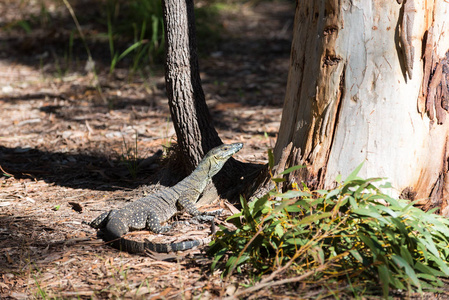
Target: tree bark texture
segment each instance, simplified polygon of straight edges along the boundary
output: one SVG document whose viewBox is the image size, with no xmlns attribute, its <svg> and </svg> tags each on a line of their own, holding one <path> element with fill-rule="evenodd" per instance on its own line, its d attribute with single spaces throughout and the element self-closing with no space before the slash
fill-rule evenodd
<svg viewBox="0 0 449 300">
<path fill-rule="evenodd" d="M 364 165 L 359 175 L 363 177 L 385 177 L 395 188 L 390 192 L 395 196 L 402 195 L 409 198 L 426 200 L 428 207 L 447 204 L 442 199 L 449 199 L 448 166 L 448 143 L 449 123 L 446 119 L 449 97 L 448 85 L 449 81 L 448 53 L 449 45 L 449 2 L 444 0 L 381 0 L 377 1 L 323 0 L 306 0 L 297 2 L 289 75 L 279 136 L 274 152 L 278 170 L 301 163 L 310 166 L 289 178 L 307 182 L 318 188 L 334 186 L 337 174 L 342 174 L 344 178 L 363 161 Z"/>
<path fill-rule="evenodd" d="M 222 143 L 213 125 L 209 111 L 207 107 L 199 73 L 194 15 L 194 4 L 192 0 L 163 0 L 163 5 L 166 46 L 166 71 L 165 78 L 170 110 L 180 150 L 187 173 L 191 172 L 206 153 L 212 148 Z"/>
<path fill-rule="evenodd" d="M 214 127 L 205 99 L 204 93 L 201 86 L 196 45 L 196 36 L 194 14 L 194 4 L 192 0 L 162 0 L 166 37 L 166 72 L 165 76 L 167 93 L 170 110 L 177 137 L 178 148 L 185 175 L 191 172 L 210 149 L 222 143 Z M 208 186 L 204 192 L 202 198 L 198 203 L 199 207 L 216 199 L 218 195 L 228 199 L 237 199 L 244 186 L 254 178 L 260 169 L 260 165 L 246 164 L 237 161 L 231 158 L 213 179 L 213 184 Z"/>
</svg>

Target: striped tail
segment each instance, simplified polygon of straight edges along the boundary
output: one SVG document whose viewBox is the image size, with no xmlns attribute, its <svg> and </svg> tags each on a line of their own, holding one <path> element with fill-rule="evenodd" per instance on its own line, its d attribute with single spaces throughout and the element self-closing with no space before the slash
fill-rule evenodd
<svg viewBox="0 0 449 300">
<path fill-rule="evenodd" d="M 211 237 L 207 237 L 207 238 L 189 241 L 185 241 L 174 243 L 154 243 L 146 239 L 144 244 L 145 246 L 145 250 L 148 250 L 159 253 L 166 253 L 180 251 L 188 250 L 198 246 L 209 244 L 211 240 Z"/>
<path fill-rule="evenodd" d="M 145 251 L 145 243 L 126 239 L 112 234 L 108 234 L 108 232 L 104 232 L 103 240 L 109 245 L 121 251 L 127 252 L 133 254 L 143 254 Z"/>
</svg>

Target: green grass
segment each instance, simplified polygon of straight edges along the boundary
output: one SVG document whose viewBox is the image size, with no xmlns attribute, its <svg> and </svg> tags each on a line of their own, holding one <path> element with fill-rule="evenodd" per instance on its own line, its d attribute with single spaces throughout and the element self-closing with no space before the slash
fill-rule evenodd
<svg viewBox="0 0 449 300">
<path fill-rule="evenodd" d="M 449 221 L 441 216 L 415 208 L 411 201 L 391 198 L 374 185 L 382 179 L 377 178 L 363 179 L 356 177 L 361 165 L 342 182 L 339 178 L 337 189 L 310 191 L 307 186 L 294 184 L 289 190 L 282 192 L 275 189 L 256 201 L 248 203 L 242 197 L 241 202 L 243 208 L 241 213 L 232 216 L 227 219 L 236 226 L 237 230 L 229 230 L 222 226 L 208 253 L 214 257 L 212 269 L 224 269 L 223 276 L 227 277 L 236 272 L 246 275 L 259 276 L 260 281 L 246 291 L 249 292 L 276 285 L 298 282 L 302 282 L 307 286 L 325 285 L 329 287 L 328 294 L 341 294 L 341 288 L 346 296 L 363 295 L 382 295 L 386 298 L 393 289 L 413 292 L 434 291 L 444 285 L 440 278 L 449 276 Z M 283 178 L 272 178 L 276 182 L 282 182 Z M 283 173 L 292 172 L 293 168 Z M 286 278 L 275 281 L 278 277 Z"/>
<path fill-rule="evenodd" d="M 141 61 L 147 64 L 160 60 L 163 53 L 164 45 L 164 34 L 161 0 L 137 0 L 129 1 L 124 5 L 119 5 L 118 0 L 108 0 L 106 7 L 106 20 L 108 32 L 107 33 L 111 58 L 110 71 L 112 74 L 118 63 L 126 57 L 132 56 L 130 67 L 133 73 L 141 66 Z M 117 41 L 121 42 L 126 41 L 130 45 L 119 50 L 116 46 Z"/>
</svg>

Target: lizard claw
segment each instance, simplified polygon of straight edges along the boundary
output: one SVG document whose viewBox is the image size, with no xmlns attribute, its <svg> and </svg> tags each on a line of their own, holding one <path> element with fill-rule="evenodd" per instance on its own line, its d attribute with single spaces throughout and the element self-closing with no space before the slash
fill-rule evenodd
<svg viewBox="0 0 449 300">
<path fill-rule="evenodd" d="M 213 221 L 215 217 L 214 216 L 206 215 L 197 215 L 199 216 L 195 216 L 191 219 L 194 219 L 201 222 Z"/>
<path fill-rule="evenodd" d="M 218 209 L 218 210 L 202 212 L 201 214 L 194 216 L 193 216 L 192 220 L 196 220 L 202 222 L 212 221 L 216 218 L 214 217 L 220 215 L 223 211 L 223 209 Z"/>
<path fill-rule="evenodd" d="M 191 217 L 190 222 L 191 224 L 198 225 L 200 224 L 199 220 L 192 218 Z"/>
<path fill-rule="evenodd" d="M 179 225 L 189 225 L 191 224 L 187 221 L 176 221 L 172 223 L 172 227 Z"/>
<path fill-rule="evenodd" d="M 217 216 L 221 215 L 221 214 L 223 211 L 223 209 L 216 209 L 218 210 L 210 211 L 202 213 L 203 215 L 212 216 Z"/>
</svg>

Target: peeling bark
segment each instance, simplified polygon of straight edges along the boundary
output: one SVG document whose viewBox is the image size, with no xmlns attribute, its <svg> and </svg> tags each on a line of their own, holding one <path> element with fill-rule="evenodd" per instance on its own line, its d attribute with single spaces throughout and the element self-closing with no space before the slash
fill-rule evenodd
<svg viewBox="0 0 449 300">
<path fill-rule="evenodd" d="M 448 108 L 449 96 L 449 87 L 446 82 L 449 82 L 449 49 L 445 57 L 438 61 L 431 59 L 424 64 L 424 74 L 425 74 L 421 90 L 421 100 L 418 100 L 418 104 L 424 100 L 425 104 L 425 110 L 431 120 L 434 120 L 436 115 L 438 124 L 442 124 L 445 122 Z M 434 54 L 431 49 L 431 44 L 426 44 L 425 54 L 433 58 Z"/>
<path fill-rule="evenodd" d="M 296 173 L 305 180 L 311 178 L 310 184 L 317 183 L 315 177 L 328 159 L 328 153 L 320 151 L 321 148 L 329 148 L 332 140 L 338 108 L 343 90 L 340 82 L 345 70 L 343 59 L 335 52 L 335 42 L 338 38 L 339 32 L 344 26 L 341 19 L 338 0 L 317 2 L 303 1 L 298 3 L 294 28 L 295 32 L 292 44 L 291 66 L 289 76 L 283 116 L 281 123 L 280 134 L 275 149 L 275 158 L 278 163 L 287 145 L 292 141 L 294 148 L 289 155 L 291 164 L 306 164 L 319 161 L 320 168 L 311 167 L 308 171 L 300 170 Z M 324 82 L 331 76 L 334 84 L 329 85 Z M 314 40 L 318 35 L 319 43 Z"/>
<path fill-rule="evenodd" d="M 427 211 L 434 208 L 441 207 L 443 191 L 443 182 L 444 184 L 443 178 L 443 174 L 440 174 L 437 179 L 433 186 L 432 186 L 429 199 L 424 203 L 423 209 Z"/>
<path fill-rule="evenodd" d="M 410 79 L 412 79 L 413 73 L 414 56 L 415 50 L 412 42 L 412 38 L 414 21 L 415 16 L 417 11 L 416 12 L 415 4 L 413 0 L 407 0 L 403 3 L 402 12 L 402 20 L 401 24 L 400 33 L 402 49 L 405 60 L 405 64 L 406 70 Z"/>
<path fill-rule="evenodd" d="M 418 99 L 418 111 L 423 114 L 426 110 L 426 103 L 428 88 L 427 90 L 428 83 L 430 79 L 433 64 L 433 59 L 434 55 L 432 50 L 434 41 L 433 27 L 429 27 L 424 36 L 425 40 L 425 45 L 423 59 L 423 78 L 421 88 L 420 95 Z"/>
</svg>

